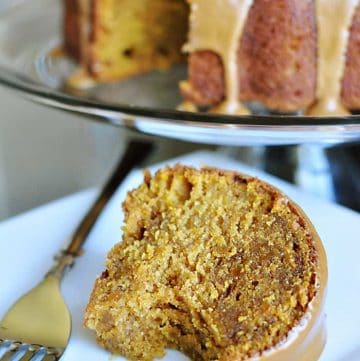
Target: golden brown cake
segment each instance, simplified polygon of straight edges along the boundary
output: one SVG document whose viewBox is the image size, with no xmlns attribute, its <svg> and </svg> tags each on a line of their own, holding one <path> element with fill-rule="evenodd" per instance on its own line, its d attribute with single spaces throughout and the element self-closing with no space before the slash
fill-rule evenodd
<svg viewBox="0 0 360 361">
<path fill-rule="evenodd" d="M 64 14 L 65 18 L 65 47 L 71 55 L 81 62 L 83 68 L 82 70 L 97 81 L 112 81 L 147 71 L 156 68 L 160 69 L 167 68 L 172 64 L 180 61 L 183 57 L 181 53 L 181 46 L 185 42 L 188 24 L 188 5 L 182 0 L 158 0 L 154 1 L 134 0 L 64 0 L 65 8 Z M 81 82 L 77 85 L 82 86 Z"/>
<path fill-rule="evenodd" d="M 82 77 L 78 74 L 70 79 L 70 84 L 78 86 L 89 84 L 89 77 L 98 81 L 112 81 L 153 69 L 165 68 L 182 59 L 181 48 L 189 55 L 188 67 L 189 73 L 188 80 L 181 83 L 180 88 L 188 105 L 210 107 L 211 111 L 223 113 L 246 114 L 250 112 L 242 102 L 257 101 L 270 109 L 285 112 L 305 110 L 308 115 L 346 115 L 351 110 L 360 110 L 360 9 L 359 0 L 239 0 L 75 0 L 64 0 L 64 29 L 66 50 L 82 64 Z"/>
<path fill-rule="evenodd" d="M 194 360 L 234 361 L 255 359 L 278 361 L 316 361 L 325 343 L 323 305 L 327 278 L 326 257 L 319 237 L 308 219 L 297 205 L 273 187 L 257 179 L 240 174 L 211 168 L 195 169 L 178 165 L 158 171 L 154 176 L 145 173 L 144 183 L 128 194 L 124 203 L 125 223 L 122 243 L 115 245 L 108 255 L 105 271 L 96 281 L 85 315 L 85 326 L 95 331 L 99 344 L 115 354 L 121 354 L 131 360 L 150 360 L 163 356 L 165 347 L 179 349 Z"/>
</svg>

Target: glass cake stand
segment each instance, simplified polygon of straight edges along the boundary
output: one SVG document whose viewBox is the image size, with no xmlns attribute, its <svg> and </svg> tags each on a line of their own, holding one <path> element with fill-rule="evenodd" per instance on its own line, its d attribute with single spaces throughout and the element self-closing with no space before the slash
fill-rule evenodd
<svg viewBox="0 0 360 361">
<path fill-rule="evenodd" d="M 55 51 L 61 46 L 61 0 L 2 0 L 0 7 L 0 83 L 19 92 L 24 96 L 45 105 L 84 115 L 88 118 L 117 126 L 130 128 L 138 132 L 193 142 L 238 146 L 251 145 L 330 144 L 352 142 L 360 139 L 360 114 L 344 117 L 306 117 L 298 115 L 268 114 L 258 106 L 251 105 L 255 115 L 247 116 L 231 116 L 177 111 L 176 106 L 182 101 L 177 87 L 178 81 L 186 78 L 186 68 L 183 64 L 164 72 L 153 72 L 114 84 L 100 85 L 88 90 L 74 91 L 64 86 L 65 80 L 77 66 L 59 51 Z"/>
<path fill-rule="evenodd" d="M 18 92 L 23 96 L 44 105 L 83 115 L 88 119 L 102 122 L 111 125 L 128 128 L 140 133 L 176 139 L 190 142 L 234 146 L 238 155 L 246 156 L 245 162 L 260 168 L 272 169 L 277 162 L 282 167 L 289 162 L 293 165 L 293 157 L 297 159 L 292 169 L 292 180 L 308 188 L 315 187 L 315 191 L 328 188 L 325 192 L 333 194 L 327 185 L 332 184 L 329 168 L 323 148 L 331 145 L 358 142 L 360 138 L 360 114 L 342 117 L 309 117 L 291 114 L 270 114 L 256 104 L 250 104 L 255 115 L 247 116 L 233 116 L 179 111 L 175 108 L 182 101 L 178 89 L 178 81 L 186 78 L 186 67 L 182 65 L 176 66 L 165 72 L 153 72 L 112 84 L 101 85 L 85 90 L 72 90 L 64 85 L 66 80 L 77 66 L 60 51 L 62 40 L 62 19 L 61 0 L 0 0 L 0 83 Z M 295 145 L 301 145 L 295 149 L 284 147 L 280 154 L 273 155 L 268 159 L 263 156 L 268 153 L 267 145 Z M 229 151 L 230 147 L 224 147 L 225 151 Z"/>
</svg>

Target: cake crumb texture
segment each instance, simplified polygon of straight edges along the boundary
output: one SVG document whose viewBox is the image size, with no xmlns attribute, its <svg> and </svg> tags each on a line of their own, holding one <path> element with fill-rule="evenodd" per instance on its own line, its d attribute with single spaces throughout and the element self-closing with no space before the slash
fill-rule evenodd
<svg viewBox="0 0 360 361">
<path fill-rule="evenodd" d="M 153 176 L 146 172 L 143 184 L 128 194 L 123 206 L 126 215 L 122 243 L 115 245 L 108 255 L 105 272 L 97 279 L 85 316 L 85 326 L 96 331 L 98 343 L 114 353 L 123 355 L 131 360 L 150 360 L 163 356 L 165 347 L 181 350 L 194 360 L 219 360 L 224 361 L 245 360 L 270 348 L 283 340 L 304 315 L 317 290 L 317 256 L 311 231 L 292 203 L 276 189 L 254 178 L 210 168 L 196 169 L 179 165 L 160 170 Z"/>
</svg>

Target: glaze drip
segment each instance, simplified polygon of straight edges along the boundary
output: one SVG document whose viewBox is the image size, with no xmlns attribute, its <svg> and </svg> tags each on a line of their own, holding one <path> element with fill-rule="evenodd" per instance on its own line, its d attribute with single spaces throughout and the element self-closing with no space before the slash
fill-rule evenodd
<svg viewBox="0 0 360 361">
<path fill-rule="evenodd" d="M 249 11 L 253 3 L 253 0 L 188 0 L 191 6 L 189 42 L 183 47 L 186 52 L 193 52 L 199 50 L 210 50 L 215 52 L 221 57 L 223 64 L 225 77 L 226 99 L 223 103 L 213 109 L 213 112 L 219 113 L 242 114 L 249 114 L 248 110 L 244 105 L 239 102 L 239 94 L 240 86 L 238 72 L 237 51 Z"/>
<path fill-rule="evenodd" d="M 318 35 L 318 54 L 317 77 L 316 100 L 306 113 L 307 115 L 316 116 L 346 115 L 350 114 L 341 102 L 341 93 L 342 79 L 345 68 L 347 47 L 350 33 L 349 31 L 355 10 L 359 0 L 316 0 L 316 11 Z"/>
</svg>

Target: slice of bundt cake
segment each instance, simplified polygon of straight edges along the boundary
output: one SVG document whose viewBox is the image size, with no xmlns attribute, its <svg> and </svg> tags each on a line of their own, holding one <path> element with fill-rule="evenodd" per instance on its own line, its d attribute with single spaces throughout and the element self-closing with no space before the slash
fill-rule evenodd
<svg viewBox="0 0 360 361">
<path fill-rule="evenodd" d="M 327 278 L 326 258 L 319 238 L 309 220 L 299 208 L 275 188 L 257 179 L 235 173 L 209 168 L 198 170 L 178 165 L 158 171 L 153 177 L 146 172 L 144 183 L 128 194 L 124 203 L 125 219 L 123 242 L 115 245 L 108 255 L 105 271 L 96 281 L 85 315 L 85 325 L 96 332 L 98 343 L 114 353 L 123 355 L 131 360 L 150 360 L 163 356 L 165 347 L 179 349 L 194 360 L 219 360 L 224 361 L 247 360 L 257 356 L 262 360 L 316 361 L 324 346 L 323 304 Z"/>
</svg>

